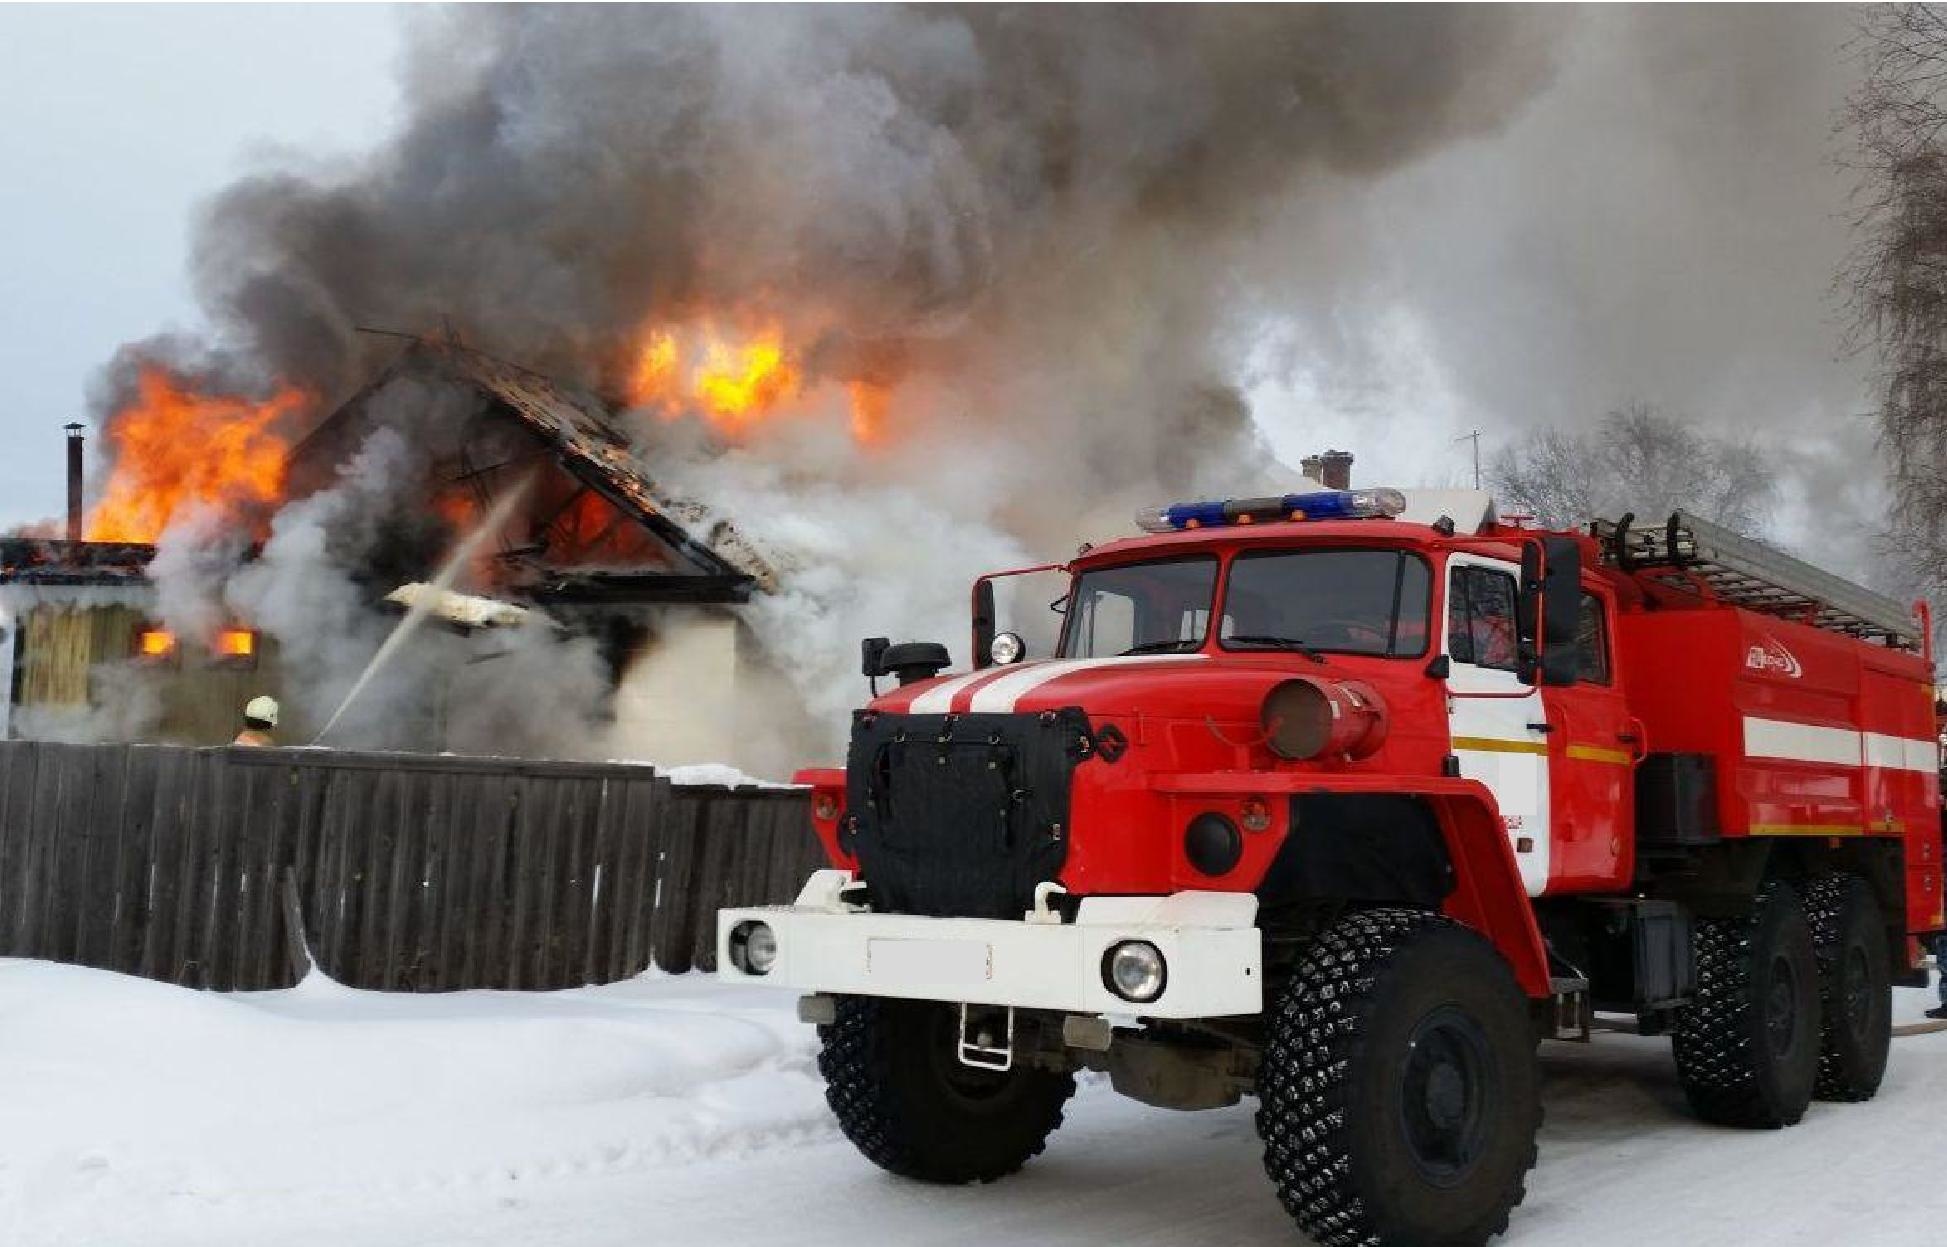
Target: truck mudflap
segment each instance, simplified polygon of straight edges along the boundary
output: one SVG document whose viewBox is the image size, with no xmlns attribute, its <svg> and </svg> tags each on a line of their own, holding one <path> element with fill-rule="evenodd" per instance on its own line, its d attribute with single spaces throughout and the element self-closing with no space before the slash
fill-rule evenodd
<svg viewBox="0 0 1947 1247">
<path fill-rule="evenodd" d="M 1254 1015 L 1261 1011 L 1263 970 L 1254 896 L 1243 894 L 1189 891 L 1160 896 L 1082 898 L 1070 923 L 1040 903 L 1020 920 L 944 918 L 872 913 L 846 901 L 841 892 L 853 879 L 847 870 L 817 870 L 791 906 L 726 909 L 718 912 L 718 977 L 726 982 L 787 987 L 804 992 L 930 1000 L 1062 1011 L 1182 1019 Z M 1109 986 L 1108 965 L 1118 945 L 1147 943 L 1163 960 L 1162 989 L 1146 1001 L 1124 998 Z"/>
</svg>

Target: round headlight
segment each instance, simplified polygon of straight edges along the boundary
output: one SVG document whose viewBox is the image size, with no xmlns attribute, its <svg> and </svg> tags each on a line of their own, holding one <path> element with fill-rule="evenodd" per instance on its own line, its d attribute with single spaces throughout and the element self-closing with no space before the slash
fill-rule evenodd
<svg viewBox="0 0 1947 1247">
<path fill-rule="evenodd" d="M 1015 632 L 1001 632 L 994 637 L 990 644 L 990 658 L 995 665 L 1012 665 L 1021 661 L 1026 655 L 1026 646 L 1024 640 Z"/>
<path fill-rule="evenodd" d="M 1126 941 L 1110 947 L 1104 959 L 1103 975 L 1105 986 L 1117 996 L 1135 1003 L 1147 1003 L 1155 1000 L 1161 995 L 1166 983 L 1166 964 L 1160 951 L 1152 944 L 1142 941 Z"/>
<path fill-rule="evenodd" d="M 734 966 L 741 971 L 753 975 L 766 975 L 776 963 L 778 946 L 774 931 L 764 922 L 751 921 L 740 924 L 732 930 L 729 942 L 729 953 Z"/>
</svg>

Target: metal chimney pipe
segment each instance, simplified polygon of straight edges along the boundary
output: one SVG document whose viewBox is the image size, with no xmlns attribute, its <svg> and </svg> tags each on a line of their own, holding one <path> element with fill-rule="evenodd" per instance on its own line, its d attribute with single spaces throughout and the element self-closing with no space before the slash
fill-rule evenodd
<svg viewBox="0 0 1947 1247">
<path fill-rule="evenodd" d="M 66 537 L 70 543 L 80 543 L 83 539 L 84 427 L 81 423 L 69 423 L 64 427 L 67 434 L 67 514 Z"/>
</svg>

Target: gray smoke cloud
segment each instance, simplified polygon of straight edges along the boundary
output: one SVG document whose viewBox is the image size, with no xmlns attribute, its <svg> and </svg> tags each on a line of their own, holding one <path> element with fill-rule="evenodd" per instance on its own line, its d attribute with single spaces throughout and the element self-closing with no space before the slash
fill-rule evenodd
<svg viewBox="0 0 1947 1247">
<path fill-rule="evenodd" d="M 1838 571 L 1894 586 L 1899 569 L 1882 564 L 1874 542 L 1885 512 L 1883 466 L 1874 445 L 1869 361 L 1845 352 L 1844 309 L 1830 285 L 1850 246 L 1847 137 L 1834 129 L 1860 68 L 1848 49 L 1856 11 L 1839 5 L 1667 6 L 1599 6 L 1582 11 L 1557 43 L 1555 80 L 1494 135 L 1451 144 L 1367 186 L 1340 211 L 1300 215 L 1290 225 L 1311 241 L 1288 272 L 1306 293 L 1274 311 L 1260 342 L 1252 399 L 1276 446 L 1352 445 L 1368 480 L 1466 483 L 1468 446 L 1453 439 L 1478 427 L 1488 456 L 1540 429 L 1590 430 L 1609 412 L 1641 401 L 1692 420 L 1698 432 L 1758 445 L 1779 474 L 1773 534 Z"/>
</svg>

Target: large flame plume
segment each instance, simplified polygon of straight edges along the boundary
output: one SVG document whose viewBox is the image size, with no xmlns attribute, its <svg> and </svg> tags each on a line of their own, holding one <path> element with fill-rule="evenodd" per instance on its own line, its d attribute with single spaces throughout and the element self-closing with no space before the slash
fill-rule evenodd
<svg viewBox="0 0 1947 1247">
<path fill-rule="evenodd" d="M 741 440 L 772 418 L 791 411 L 818 386 L 808 375 L 802 351 L 789 344 L 783 327 L 773 320 L 742 334 L 727 332 L 711 322 L 687 330 L 650 329 L 637 344 L 625 384 L 625 396 L 632 407 L 652 411 L 668 420 L 696 413 L 733 440 Z M 843 383 L 853 436 L 860 442 L 875 441 L 883 429 L 891 392 L 884 384 L 848 381 Z"/>
<path fill-rule="evenodd" d="M 230 519 L 274 505 L 283 495 L 289 446 L 281 432 L 291 417 L 309 405 L 312 397 L 297 387 L 281 386 L 262 401 L 234 394 L 199 393 L 189 381 L 157 363 L 144 363 L 139 368 L 133 398 L 115 411 L 106 424 L 106 437 L 113 450 L 113 467 L 102 496 L 85 521 L 86 538 L 93 541 L 155 542 L 173 519 L 191 507 L 213 508 Z"/>
</svg>

